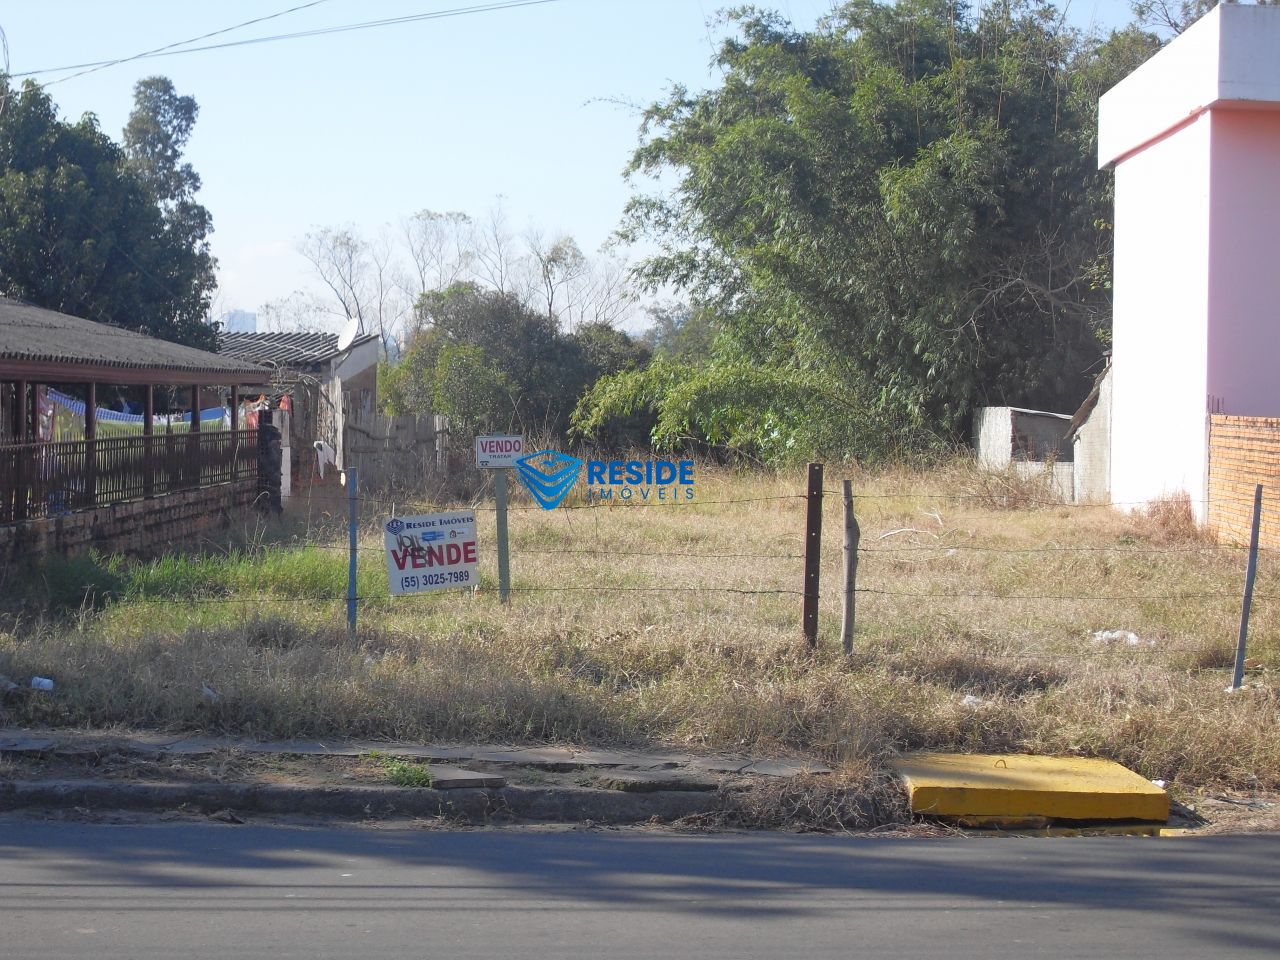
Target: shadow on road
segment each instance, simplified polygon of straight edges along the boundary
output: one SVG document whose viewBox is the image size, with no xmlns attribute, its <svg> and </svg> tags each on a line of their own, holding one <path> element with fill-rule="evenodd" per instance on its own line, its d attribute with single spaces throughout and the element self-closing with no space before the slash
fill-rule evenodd
<svg viewBox="0 0 1280 960">
<path fill-rule="evenodd" d="M 908 840 L 776 835 L 677 836 L 616 832 L 432 831 L 164 824 L 103 826 L 28 822 L 0 824 L 0 904 L 42 909 L 32 882 L 13 882 L 15 868 L 38 861 L 47 887 L 71 886 L 104 909 L 129 910 L 125 888 L 159 887 L 183 898 L 183 909 L 201 909 L 201 902 L 255 912 L 303 906 L 330 911 L 378 909 L 415 912 L 483 910 L 492 913 L 555 907 L 562 901 L 615 910 L 679 912 L 752 919 L 814 916 L 852 908 L 901 914 L 905 925 L 925 911 L 965 912 L 998 905 L 1025 908 L 1029 923 L 1060 908 L 1154 913 L 1219 946 L 1280 950 L 1272 919 L 1280 902 L 1280 835 L 1160 839 L 1125 838 Z"/>
</svg>

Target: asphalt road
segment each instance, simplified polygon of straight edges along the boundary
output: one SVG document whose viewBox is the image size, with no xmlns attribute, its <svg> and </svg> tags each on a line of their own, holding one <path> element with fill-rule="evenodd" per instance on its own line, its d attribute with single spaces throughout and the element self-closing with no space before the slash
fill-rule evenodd
<svg viewBox="0 0 1280 960">
<path fill-rule="evenodd" d="M 385 958 L 790 958 L 939 957 L 996 960 L 1041 956 L 1101 958 L 1218 958 L 1280 955 L 1280 835 L 1190 838 L 950 839 L 915 840 L 771 835 L 686 836 L 637 832 L 438 831 L 199 824 L 106 825 L 0 820 L 0 955 L 9 960 L 72 958 Z"/>
</svg>

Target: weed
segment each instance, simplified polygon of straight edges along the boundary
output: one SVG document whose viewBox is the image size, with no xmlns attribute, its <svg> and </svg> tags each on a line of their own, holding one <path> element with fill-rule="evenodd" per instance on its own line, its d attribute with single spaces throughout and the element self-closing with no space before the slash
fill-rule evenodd
<svg viewBox="0 0 1280 960">
<path fill-rule="evenodd" d="M 721 590 L 795 590 L 800 586 L 805 503 L 800 472 L 740 474 L 700 466 L 696 490 L 703 506 L 511 512 L 515 582 L 538 589 L 497 602 L 493 551 L 482 545 L 482 590 L 363 601 L 356 643 L 348 640 L 343 616 L 346 564 L 341 538 L 305 545 L 279 544 L 133 565 L 97 558 L 78 578 L 118 577 L 127 599 L 75 618 L 22 618 L 0 632 L 0 674 L 53 676 L 55 695 L 11 697 L 0 706 L 5 725 L 126 725 L 256 736 L 510 743 L 665 744 L 740 752 L 802 753 L 836 766 L 851 799 L 867 794 L 887 758 L 910 749 L 1013 750 L 1108 757 L 1180 785 L 1280 786 L 1280 738 L 1274 698 L 1263 690 L 1224 696 L 1238 624 L 1242 553 L 1190 537 L 1175 524 L 1097 507 L 1036 506 L 1010 510 L 1016 491 L 973 500 L 971 462 L 853 474 L 862 541 L 854 657 L 843 657 L 839 643 L 840 497 L 825 497 L 819 647 L 812 654 L 801 640 L 795 596 L 730 593 Z M 1260 558 L 1249 652 L 1263 671 L 1280 669 L 1279 562 L 1269 552 Z M 374 598 L 387 592 L 378 533 L 361 541 L 360 593 Z M 769 801 L 814 811 L 813 822 L 857 823 L 855 813 L 823 814 L 836 800 L 788 795 Z M 1093 632 L 1114 629 L 1136 633 L 1138 645 L 1094 643 Z M 480 543 L 494 543 L 493 513 L 480 512 Z M 362 521 L 369 530 L 380 514 L 371 506 Z"/>
<path fill-rule="evenodd" d="M 409 761 L 393 758 L 386 758 L 381 763 L 390 783 L 398 786 L 428 789 L 433 786 L 434 778 L 428 764 Z"/>
<path fill-rule="evenodd" d="M 1213 531 L 1197 522 L 1192 507 L 1189 495 L 1183 492 L 1156 499 L 1143 509 L 1134 513 L 1131 519 L 1131 528 L 1137 540 L 1160 544 L 1216 544 L 1217 538 Z"/>
</svg>

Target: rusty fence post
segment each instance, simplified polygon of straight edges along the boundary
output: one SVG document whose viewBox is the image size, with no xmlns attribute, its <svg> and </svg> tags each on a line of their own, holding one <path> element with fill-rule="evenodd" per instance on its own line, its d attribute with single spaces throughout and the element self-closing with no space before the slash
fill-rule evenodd
<svg viewBox="0 0 1280 960">
<path fill-rule="evenodd" d="M 811 650 L 816 647 L 818 622 L 823 484 L 823 463 L 809 463 L 808 470 L 806 525 L 804 560 L 804 583 L 802 613 L 802 628 L 807 643 Z"/>
</svg>

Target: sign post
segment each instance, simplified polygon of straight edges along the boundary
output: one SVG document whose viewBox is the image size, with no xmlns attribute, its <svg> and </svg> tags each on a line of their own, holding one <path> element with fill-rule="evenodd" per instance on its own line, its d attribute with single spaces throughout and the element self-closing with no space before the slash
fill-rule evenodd
<svg viewBox="0 0 1280 960">
<path fill-rule="evenodd" d="M 495 480 L 496 512 L 499 584 L 499 596 L 502 603 L 509 602 L 510 584 L 509 542 L 507 513 L 508 483 L 507 470 L 515 465 L 516 461 L 524 455 L 524 438 L 520 434 L 476 437 L 476 461 L 479 468 L 496 471 Z"/>
<path fill-rule="evenodd" d="M 500 468 L 495 475 L 496 513 L 499 585 L 500 602 L 505 603 L 509 602 L 510 582 L 509 546 L 507 512 L 507 493 L 508 471 Z"/>
<path fill-rule="evenodd" d="M 349 561 L 347 603 L 347 615 L 348 635 L 351 642 L 355 642 L 357 623 L 358 500 L 358 473 L 354 467 L 344 471 L 344 477 L 348 502 Z"/>
</svg>

